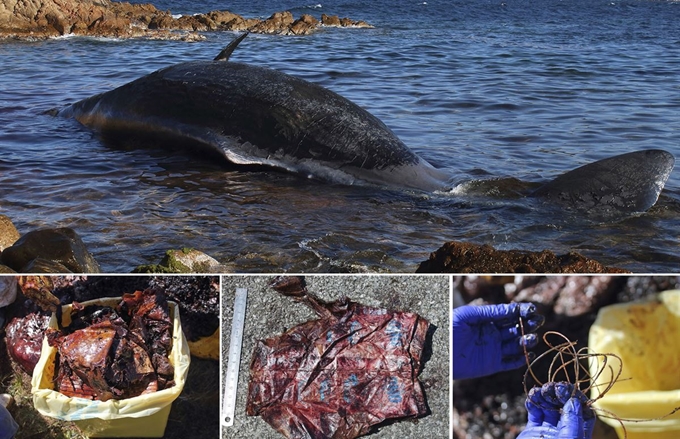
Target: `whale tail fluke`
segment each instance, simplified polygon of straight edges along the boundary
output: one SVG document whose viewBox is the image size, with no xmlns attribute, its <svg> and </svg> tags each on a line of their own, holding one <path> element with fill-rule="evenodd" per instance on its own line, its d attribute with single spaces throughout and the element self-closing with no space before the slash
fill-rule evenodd
<svg viewBox="0 0 680 439">
<path fill-rule="evenodd" d="M 672 154 L 662 150 L 644 150 L 616 156 L 588 164 L 563 174 L 534 191 L 531 196 L 538 197 L 581 211 L 588 211 L 596 214 L 607 213 L 633 213 L 646 211 L 655 204 L 673 168 L 675 160 Z"/>
<path fill-rule="evenodd" d="M 230 42 L 214 59 L 214 61 L 227 61 L 231 55 L 240 43 L 244 39 L 248 36 L 249 32 L 247 31 L 241 35 Z"/>
</svg>

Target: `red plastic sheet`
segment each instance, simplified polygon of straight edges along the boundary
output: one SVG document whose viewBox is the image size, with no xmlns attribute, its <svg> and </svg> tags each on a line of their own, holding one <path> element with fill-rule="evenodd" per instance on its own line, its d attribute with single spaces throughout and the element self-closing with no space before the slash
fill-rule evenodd
<svg viewBox="0 0 680 439">
<path fill-rule="evenodd" d="M 417 379 L 421 365 L 421 358 L 429 326 L 428 322 L 417 314 L 367 307 L 344 298 L 332 303 L 325 303 L 306 291 L 303 286 L 297 289 L 278 283 L 279 291 L 307 304 L 319 315 L 319 319 L 300 324 L 281 335 L 257 342 L 251 365 L 251 377 L 246 411 L 248 415 L 259 415 L 287 438 L 354 438 L 368 433 L 376 425 L 390 419 L 422 416 L 428 412 L 421 384 Z"/>
</svg>

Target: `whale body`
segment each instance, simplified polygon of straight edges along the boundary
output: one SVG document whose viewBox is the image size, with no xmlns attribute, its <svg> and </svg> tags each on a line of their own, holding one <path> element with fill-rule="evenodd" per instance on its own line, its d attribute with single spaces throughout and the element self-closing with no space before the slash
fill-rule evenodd
<svg viewBox="0 0 680 439">
<path fill-rule="evenodd" d="M 229 45 L 215 60 L 187 62 L 164 68 L 115 89 L 72 104 L 59 111 L 59 116 L 72 117 L 110 138 L 141 137 L 152 138 L 216 153 L 235 164 L 265 166 L 344 184 L 376 184 L 381 186 L 430 191 L 450 189 L 451 176 L 433 166 L 410 149 L 380 120 L 349 100 L 321 86 L 272 69 L 228 61 L 229 57 L 246 33 Z M 593 206 L 624 212 L 644 212 L 654 205 L 674 165 L 673 155 L 661 150 L 644 150 L 605 159 L 568 172 L 527 195 L 548 200 L 569 207 Z"/>
</svg>

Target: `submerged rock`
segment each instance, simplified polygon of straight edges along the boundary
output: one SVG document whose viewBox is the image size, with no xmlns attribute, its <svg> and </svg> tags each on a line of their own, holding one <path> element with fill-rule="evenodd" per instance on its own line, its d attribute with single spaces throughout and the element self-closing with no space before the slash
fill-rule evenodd
<svg viewBox="0 0 680 439">
<path fill-rule="evenodd" d="M 45 272 L 56 272 L 63 270 L 78 273 L 100 273 L 100 266 L 86 248 L 82 240 L 72 228 L 48 228 L 29 232 L 24 235 L 11 246 L 5 249 L 0 256 L 1 262 L 17 272 L 36 272 L 41 269 Z"/>
<path fill-rule="evenodd" d="M 416 272 L 421 273 L 627 273 L 628 271 L 618 268 L 605 266 L 594 260 L 587 258 L 576 252 L 570 252 L 564 255 L 558 255 L 548 250 L 537 252 L 514 250 L 495 250 L 492 246 L 452 241 L 446 243 L 439 249 L 431 254 L 429 259 L 421 263 Z"/>
</svg>

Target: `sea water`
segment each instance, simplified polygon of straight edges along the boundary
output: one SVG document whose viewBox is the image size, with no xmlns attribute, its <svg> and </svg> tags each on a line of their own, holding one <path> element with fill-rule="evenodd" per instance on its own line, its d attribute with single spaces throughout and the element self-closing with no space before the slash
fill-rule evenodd
<svg viewBox="0 0 680 439">
<path fill-rule="evenodd" d="M 0 41 L 0 212 L 10 217 L 22 233 L 42 227 L 73 227 L 106 272 L 127 272 L 140 263 L 156 263 L 168 248 L 192 247 L 210 254 L 235 271 L 270 272 L 388 271 L 411 272 L 446 240 L 491 244 L 498 249 L 551 250 L 559 254 L 574 250 L 608 264 L 640 272 L 678 272 L 679 264 L 680 169 L 673 172 L 657 205 L 645 214 L 609 221 L 592 220 L 579 213 L 563 213 L 500 190 L 477 193 L 461 190 L 459 184 L 512 177 L 531 183 L 549 180 L 562 172 L 605 157 L 641 149 L 662 148 L 680 157 L 680 3 L 671 1 L 554 0 L 232 1 L 156 1 L 157 8 L 185 15 L 224 8 L 247 17 L 265 18 L 277 11 L 333 15 L 371 22 L 373 29 L 324 28 L 309 37 L 250 35 L 232 56 L 232 60 L 274 68 L 324 86 L 362 106 L 385 122 L 404 142 L 431 163 L 449 172 L 457 192 L 425 193 L 327 183 L 277 172 L 242 170 L 183 153 L 142 145 L 124 148 L 105 144 L 96 134 L 72 120 L 53 117 L 45 112 L 111 89 L 163 67 L 184 61 L 212 59 L 236 35 L 231 32 L 207 32 L 203 42 L 101 39 L 73 37 L 31 42 Z"/>
</svg>

